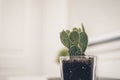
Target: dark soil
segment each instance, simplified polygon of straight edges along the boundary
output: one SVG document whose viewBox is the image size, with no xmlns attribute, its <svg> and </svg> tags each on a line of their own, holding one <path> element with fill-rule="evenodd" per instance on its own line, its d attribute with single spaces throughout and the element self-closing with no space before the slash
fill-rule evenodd
<svg viewBox="0 0 120 80">
<path fill-rule="evenodd" d="M 93 80 L 93 66 L 94 60 L 91 58 L 87 58 L 83 57 L 85 58 L 77 59 L 64 60 L 62 61 L 63 73 L 63 80 Z"/>
</svg>

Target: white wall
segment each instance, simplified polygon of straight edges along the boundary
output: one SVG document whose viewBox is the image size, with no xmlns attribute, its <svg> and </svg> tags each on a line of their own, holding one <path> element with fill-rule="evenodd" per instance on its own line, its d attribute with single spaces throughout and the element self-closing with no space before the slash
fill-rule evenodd
<svg viewBox="0 0 120 80">
<path fill-rule="evenodd" d="M 67 4 L 66 0 L 47 0 L 45 1 L 44 10 L 44 21 L 43 34 L 42 38 L 43 36 L 43 43 L 42 43 L 44 59 L 44 74 L 51 76 L 56 76 L 60 75 L 59 70 L 59 66 L 55 61 L 56 56 L 59 50 L 61 49 L 62 45 L 59 39 L 59 37 L 60 31 L 61 31 L 65 28 L 67 27 Z"/>
<path fill-rule="evenodd" d="M 46 0 L 0 0 L 0 38 L 0 67 L 1 73 L 0 71 L 0 76 L 10 76 L 37 75 L 58 75 L 59 73 L 59 65 L 55 63 L 55 57 L 58 51 L 62 45 L 59 41 L 59 32 L 63 30 L 62 29 L 66 27 L 67 21 L 67 4 L 65 0 L 50 0 L 52 1 Z"/>
<path fill-rule="evenodd" d="M 68 23 L 71 27 L 74 26 L 80 26 L 82 21 L 84 23 L 86 30 L 89 36 L 90 41 L 91 40 L 95 38 L 103 39 L 101 37 L 107 38 L 109 36 L 105 36 L 106 34 L 110 36 L 109 34 L 113 33 L 114 34 L 115 32 L 119 33 L 120 31 L 120 0 L 69 0 L 68 3 L 69 7 L 68 8 Z M 95 55 L 98 56 L 98 68 L 97 66 L 98 76 L 101 77 L 105 77 L 120 78 L 119 75 L 120 75 L 119 71 L 120 73 L 119 65 L 120 67 L 120 59 L 119 55 L 120 51 L 120 41 L 115 41 L 117 42 L 112 42 L 108 44 L 106 42 L 106 44 L 90 47 L 87 50 L 87 54 Z"/>
<path fill-rule="evenodd" d="M 41 50 L 42 48 L 41 43 L 41 36 L 42 20 L 42 4 L 43 4 L 42 0 L 0 0 L 0 38 L 0 76 L 11 76 L 20 75 L 41 75 L 43 70 L 42 68 L 43 66 L 41 65 L 43 56 Z"/>
<path fill-rule="evenodd" d="M 69 7 L 68 11 L 69 15 L 68 19 L 69 23 L 67 23 L 71 26 L 80 26 L 81 22 L 83 22 L 87 31 L 87 32 L 91 38 L 92 37 L 93 37 L 101 35 L 105 33 L 111 32 L 115 31 L 120 30 L 120 22 L 119 24 L 120 18 L 120 0 L 69 0 L 68 3 Z"/>
<path fill-rule="evenodd" d="M 1 3 L 0 8 L 0 76 L 10 75 L 23 74 L 24 69 L 25 69 L 23 65 L 24 65 L 24 60 L 23 62 L 24 57 L 23 53 L 24 49 L 24 13 L 23 13 L 24 11 L 23 0 L 19 1 L 13 0 L 9 1 L 11 0 L 0 0 L 0 5 Z"/>
<path fill-rule="evenodd" d="M 28 68 L 26 69 L 27 71 L 26 75 L 42 75 L 43 70 L 43 66 L 45 66 L 41 63 L 43 63 L 42 58 L 43 60 L 42 48 L 43 50 L 41 43 L 42 45 L 42 35 L 43 19 L 43 0 L 24 0 L 24 46 L 25 62 L 26 64 L 24 65 Z"/>
</svg>

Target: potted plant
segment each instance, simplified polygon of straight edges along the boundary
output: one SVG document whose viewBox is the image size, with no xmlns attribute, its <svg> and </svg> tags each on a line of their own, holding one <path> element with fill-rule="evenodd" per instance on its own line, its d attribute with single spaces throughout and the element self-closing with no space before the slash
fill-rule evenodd
<svg viewBox="0 0 120 80">
<path fill-rule="evenodd" d="M 83 24 L 82 25 L 81 24 L 82 28 L 73 28 L 73 30 L 72 31 L 68 30 L 65 31 L 64 29 L 60 34 L 60 39 L 63 45 L 68 48 L 68 50 L 69 56 L 62 56 L 61 55 L 60 60 L 61 76 L 62 80 L 95 80 L 95 65 L 96 57 L 92 55 L 85 55 L 85 51 L 87 47 L 88 43 L 88 37 L 85 31 Z"/>
</svg>

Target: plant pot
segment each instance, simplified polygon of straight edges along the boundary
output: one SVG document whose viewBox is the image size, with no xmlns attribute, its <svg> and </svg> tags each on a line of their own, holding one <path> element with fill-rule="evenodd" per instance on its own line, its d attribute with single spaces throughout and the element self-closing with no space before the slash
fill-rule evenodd
<svg viewBox="0 0 120 80">
<path fill-rule="evenodd" d="M 95 80 L 95 79 L 96 75 L 95 77 L 96 71 L 96 57 L 94 56 L 71 56 L 73 57 L 67 56 L 62 56 L 61 58 L 60 56 L 60 61 L 61 75 L 62 80 Z"/>
</svg>

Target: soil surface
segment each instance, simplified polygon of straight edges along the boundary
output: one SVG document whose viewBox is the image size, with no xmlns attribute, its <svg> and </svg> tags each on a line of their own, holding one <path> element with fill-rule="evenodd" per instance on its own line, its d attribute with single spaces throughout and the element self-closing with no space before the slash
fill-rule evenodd
<svg viewBox="0 0 120 80">
<path fill-rule="evenodd" d="M 65 60 L 62 61 L 63 73 L 63 80 L 93 80 L 93 66 L 94 60 L 91 58 L 83 58 L 79 59 L 75 59 Z"/>
</svg>

